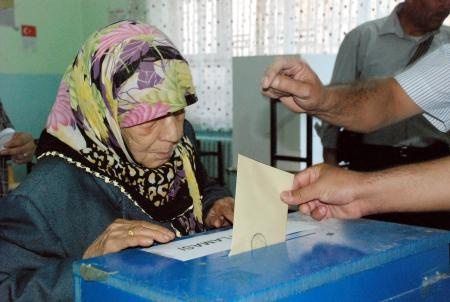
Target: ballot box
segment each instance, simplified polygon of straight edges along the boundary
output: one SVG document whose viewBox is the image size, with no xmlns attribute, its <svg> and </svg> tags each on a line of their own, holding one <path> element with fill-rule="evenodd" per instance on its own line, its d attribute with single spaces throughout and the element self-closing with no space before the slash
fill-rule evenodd
<svg viewBox="0 0 450 302">
<path fill-rule="evenodd" d="M 288 223 L 298 224 L 293 228 L 288 227 L 288 234 L 285 242 L 229 257 L 227 248 L 231 246 L 231 230 L 207 233 L 174 241 L 172 246 L 158 245 L 152 253 L 141 249 L 131 249 L 118 253 L 76 262 L 73 267 L 76 301 L 374 301 L 450 301 L 450 273 L 449 252 L 450 232 L 440 230 L 368 220 L 328 220 L 319 223 L 297 213 L 290 213 Z"/>
</svg>

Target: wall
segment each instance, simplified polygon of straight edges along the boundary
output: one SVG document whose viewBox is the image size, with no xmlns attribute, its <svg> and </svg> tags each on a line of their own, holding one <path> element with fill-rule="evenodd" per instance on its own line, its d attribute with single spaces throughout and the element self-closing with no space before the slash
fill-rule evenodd
<svg viewBox="0 0 450 302">
<path fill-rule="evenodd" d="M 82 14 L 82 33 L 83 41 L 96 30 L 109 24 L 120 20 L 127 19 L 136 20 L 146 22 L 148 9 L 146 0 L 83 0 L 81 8 Z"/>
<path fill-rule="evenodd" d="M 77 25 L 81 23 L 80 3 L 75 1 L 48 1 L 44 0 L 24 1 L 16 0 L 15 11 L 15 18 L 16 28 L 0 26 L 0 40 L 5 42 L 0 44 L 0 55 L 2 59 L 0 67 L 0 96 L 9 115 L 18 130 L 31 132 L 36 138 L 45 124 L 46 117 L 56 94 L 56 89 L 60 76 L 70 61 L 81 42 L 81 28 Z M 37 36 L 33 46 L 25 47 L 20 28 L 22 24 L 34 25 L 37 29 Z M 27 113 L 23 114 L 25 108 Z"/>
<path fill-rule="evenodd" d="M 9 116 L 17 130 L 29 132 L 37 138 L 44 127 L 50 110 L 54 101 L 59 82 L 67 66 L 71 63 L 82 43 L 93 31 L 110 23 L 129 17 L 136 19 L 145 20 L 146 8 L 146 0 L 15 0 L 15 28 L 4 26 L 0 26 L 0 76 L 0 97 Z M 33 25 L 37 27 L 37 36 L 32 45 L 25 46 L 20 28 L 22 24 Z M 25 167 L 15 167 L 16 180 L 20 181 L 25 176 Z"/>
<path fill-rule="evenodd" d="M 265 69 L 273 60 L 275 56 L 253 56 L 251 57 L 234 57 L 232 63 L 233 93 L 233 129 L 239 129 L 239 131 L 233 131 L 233 167 L 235 168 L 237 164 L 237 155 L 241 154 L 263 163 L 270 164 L 270 100 L 262 96 L 259 90 L 261 76 L 263 75 Z M 299 127 L 299 116 L 287 110 L 284 107 L 278 106 L 278 119 L 280 124 L 279 131 L 279 135 L 284 136 L 289 136 L 291 139 L 283 141 L 279 146 L 280 153 L 295 156 L 299 148 L 300 140 Z"/>
<path fill-rule="evenodd" d="M 270 103 L 267 97 L 262 96 L 259 90 L 261 78 L 267 65 L 273 61 L 274 56 L 255 56 L 251 57 L 233 57 L 233 129 L 239 129 L 239 131 L 233 131 L 233 167 L 236 167 L 238 154 L 242 154 L 265 164 L 270 164 Z M 278 128 L 278 148 L 279 154 L 294 156 L 306 156 L 306 136 L 302 128 L 305 123 L 305 117 L 289 111 L 283 106 L 277 106 Z M 309 63 L 324 83 L 328 83 L 331 77 L 335 55 L 302 55 L 303 59 Z M 319 138 L 313 130 L 313 163 L 322 162 L 322 149 Z M 297 164 L 279 161 L 278 167 L 287 170 L 298 170 Z"/>
</svg>

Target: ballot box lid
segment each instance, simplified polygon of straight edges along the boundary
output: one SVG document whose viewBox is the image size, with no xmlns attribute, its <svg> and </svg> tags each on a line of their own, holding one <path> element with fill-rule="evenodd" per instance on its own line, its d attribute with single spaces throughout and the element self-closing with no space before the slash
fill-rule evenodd
<svg viewBox="0 0 450 302">
<path fill-rule="evenodd" d="M 292 236 L 282 243 L 230 257 L 226 251 L 186 261 L 182 261 L 153 254 L 137 249 L 131 249 L 117 253 L 75 262 L 73 267 L 76 297 L 76 301 L 93 301 L 100 297 L 104 299 L 110 294 L 117 298 L 139 301 L 253 301 L 288 300 L 294 296 L 296 301 L 307 301 L 311 299 L 328 300 L 343 299 L 347 301 L 381 300 L 417 291 L 417 295 L 424 295 L 424 287 L 436 286 L 449 295 L 449 252 L 450 232 L 440 230 L 362 219 L 348 221 L 331 219 L 323 222 L 310 222 L 316 224 L 316 228 Z"/>
</svg>

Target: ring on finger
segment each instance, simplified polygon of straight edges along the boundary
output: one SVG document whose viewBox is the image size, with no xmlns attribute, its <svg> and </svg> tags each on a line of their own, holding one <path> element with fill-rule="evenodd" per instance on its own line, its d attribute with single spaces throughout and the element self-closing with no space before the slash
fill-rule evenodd
<svg viewBox="0 0 450 302">
<path fill-rule="evenodd" d="M 134 233 L 132 229 L 130 227 L 128 230 L 128 235 L 131 237 L 135 236 L 134 235 Z"/>
</svg>

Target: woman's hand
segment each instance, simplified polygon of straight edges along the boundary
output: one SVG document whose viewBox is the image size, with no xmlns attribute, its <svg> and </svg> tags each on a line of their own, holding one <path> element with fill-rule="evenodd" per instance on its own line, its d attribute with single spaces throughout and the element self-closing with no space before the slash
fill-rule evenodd
<svg viewBox="0 0 450 302">
<path fill-rule="evenodd" d="M 209 211 L 206 218 L 206 227 L 212 227 L 217 228 L 229 226 L 233 224 L 234 208 L 234 199 L 231 197 L 226 197 L 216 201 Z"/>
<path fill-rule="evenodd" d="M 166 228 L 159 225 L 144 221 L 132 220 L 117 219 L 112 223 L 106 229 L 84 252 L 83 259 L 99 256 L 120 251 L 127 248 L 136 246 L 147 247 L 151 246 L 154 242 L 167 243 L 175 238 L 175 234 Z"/>
</svg>

